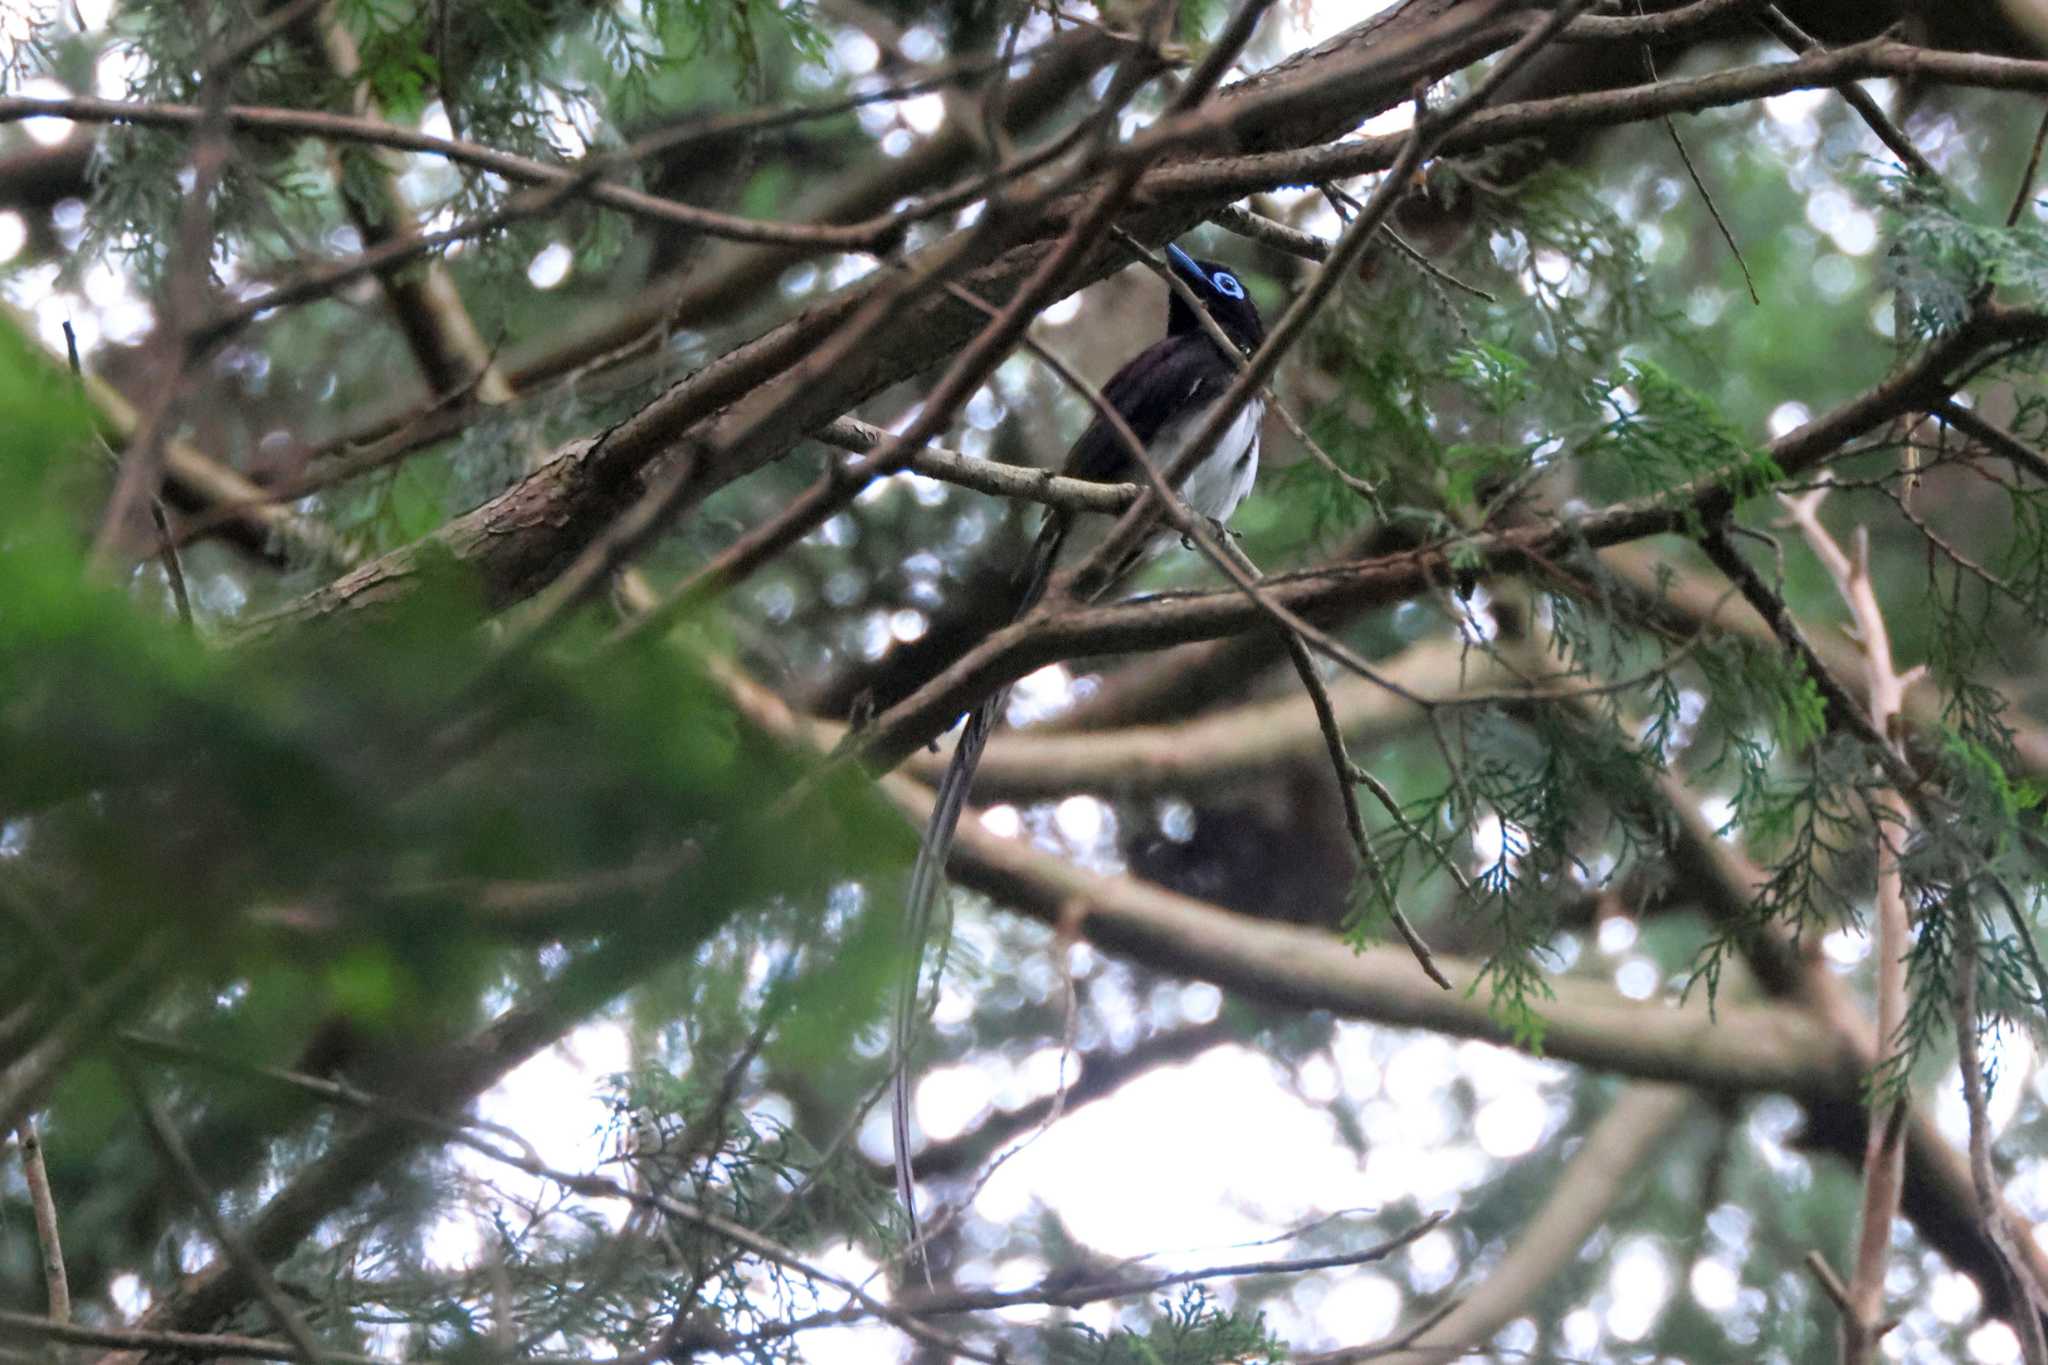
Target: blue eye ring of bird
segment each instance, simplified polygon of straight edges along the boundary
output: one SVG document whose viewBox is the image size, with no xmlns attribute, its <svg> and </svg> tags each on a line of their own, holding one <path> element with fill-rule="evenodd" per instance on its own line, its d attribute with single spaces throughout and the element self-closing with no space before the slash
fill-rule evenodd
<svg viewBox="0 0 2048 1365">
<path fill-rule="evenodd" d="M 1193 281 L 1205 283 L 1227 297 L 1243 300 L 1246 296 L 1244 287 L 1237 277 L 1227 271 L 1217 271 L 1213 277 L 1207 274 L 1199 263 L 1176 244 L 1169 243 L 1164 247 L 1170 263 L 1179 273 Z"/>
</svg>

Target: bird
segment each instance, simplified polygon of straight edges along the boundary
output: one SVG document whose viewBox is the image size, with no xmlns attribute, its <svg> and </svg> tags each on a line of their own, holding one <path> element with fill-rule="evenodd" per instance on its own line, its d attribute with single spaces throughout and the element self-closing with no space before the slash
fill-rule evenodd
<svg viewBox="0 0 2048 1365">
<path fill-rule="evenodd" d="M 1148 461 L 1163 473 L 1229 387 L 1243 361 L 1265 339 L 1262 319 L 1241 278 L 1224 264 L 1195 258 L 1176 245 L 1166 246 L 1168 263 L 1240 356 L 1226 353 L 1178 290 L 1169 290 L 1166 335 L 1127 361 L 1101 389 L 1101 396 L 1145 448 Z M 910 1155 L 909 1120 L 911 1081 L 908 1053 L 916 1021 L 923 952 L 955 830 L 985 744 L 1008 699 L 1007 686 L 981 701 L 968 715 L 937 794 L 911 876 L 903 925 L 908 964 L 899 982 L 891 1040 L 892 1140 L 898 1198 L 906 1216 L 915 1263 L 922 1265 Z M 1194 513 L 1221 526 L 1253 488 L 1259 460 L 1264 403 L 1255 396 L 1245 403 L 1211 450 L 1179 483 L 1178 492 Z M 1057 571 L 1076 562 L 1106 534 L 1112 519 L 1053 507 L 1013 585 L 1012 621 L 1036 607 Z M 1100 412 L 1067 453 L 1063 474 L 1100 483 L 1142 482 L 1145 478 L 1121 433 Z M 1110 574 L 1099 592 L 1106 591 L 1151 554 L 1171 543 L 1162 524 Z"/>
</svg>

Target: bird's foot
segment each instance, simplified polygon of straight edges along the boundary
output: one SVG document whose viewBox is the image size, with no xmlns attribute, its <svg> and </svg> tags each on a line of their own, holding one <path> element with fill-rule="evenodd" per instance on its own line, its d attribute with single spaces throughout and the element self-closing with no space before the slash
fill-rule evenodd
<svg viewBox="0 0 2048 1365">
<path fill-rule="evenodd" d="M 1243 541 L 1242 533 L 1232 529 L 1220 519 L 1213 517 L 1205 517 L 1210 532 L 1219 539 L 1228 538 Z M 1180 538 L 1181 548 L 1191 550 L 1196 548 L 1193 537 L 1184 533 Z"/>
</svg>

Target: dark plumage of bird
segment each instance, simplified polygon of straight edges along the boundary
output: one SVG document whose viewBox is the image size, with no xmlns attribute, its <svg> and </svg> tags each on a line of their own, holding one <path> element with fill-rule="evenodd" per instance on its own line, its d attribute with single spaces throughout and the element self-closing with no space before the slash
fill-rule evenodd
<svg viewBox="0 0 2048 1365">
<path fill-rule="evenodd" d="M 1103 398 L 1145 448 L 1149 461 L 1163 473 L 1235 378 L 1241 360 L 1225 352 L 1176 289 L 1170 293 L 1166 335 L 1124 364 L 1101 390 Z M 1008 697 L 1007 687 L 989 696 L 969 714 L 939 790 L 911 878 L 905 925 L 909 966 L 898 994 L 892 1041 L 892 1135 L 898 1191 L 915 1242 L 917 1227 L 909 1148 L 910 1072 L 907 1055 L 915 1020 L 922 956 L 948 853 L 980 755 Z M 1226 521 L 1255 484 L 1265 404 L 1256 397 L 1245 403 L 1211 450 L 1182 480 L 1177 489 L 1192 511 L 1219 524 Z M 1165 248 L 1172 268 L 1239 352 L 1250 354 L 1265 337 L 1260 314 L 1239 277 L 1224 265 L 1193 258 L 1176 246 Z M 1013 619 L 1030 610 L 1042 596 L 1055 571 L 1077 561 L 1106 534 L 1112 519 L 1053 508 L 1017 581 Z M 1143 483 L 1145 477 L 1120 433 L 1099 413 L 1068 453 L 1062 472 L 1068 476 L 1110 483 Z M 1169 540 L 1162 526 L 1110 578 L 1111 585 Z"/>
</svg>

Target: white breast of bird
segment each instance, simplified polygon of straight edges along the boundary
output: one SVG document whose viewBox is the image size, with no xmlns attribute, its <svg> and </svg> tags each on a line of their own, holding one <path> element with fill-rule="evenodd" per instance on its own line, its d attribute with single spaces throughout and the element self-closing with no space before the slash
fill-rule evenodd
<svg viewBox="0 0 2048 1365">
<path fill-rule="evenodd" d="M 1219 439 L 1210 454 L 1190 473 L 1180 488 L 1184 500 L 1196 514 L 1226 523 L 1255 484 L 1265 403 L 1255 398 L 1244 405 Z M 1154 458 L 1163 465 L 1169 463 L 1207 414 L 1201 410 L 1170 420 L 1153 444 Z"/>
<path fill-rule="evenodd" d="M 1225 522 L 1251 490 L 1257 476 L 1264 403 L 1254 398 L 1239 412 L 1208 455 L 1180 485 L 1183 498 L 1198 516 Z M 1118 519 L 1106 516 L 1085 515 L 1077 518 L 1061 545 L 1054 567 L 1055 574 L 1070 572 L 1098 547 Z M 1205 414 L 1199 410 L 1169 421 L 1149 446 L 1149 458 L 1162 470 L 1172 463 Z M 1138 565 L 1181 543 L 1179 537 L 1170 533 L 1155 534 L 1112 575 L 1104 592 L 1113 591 Z"/>
</svg>

